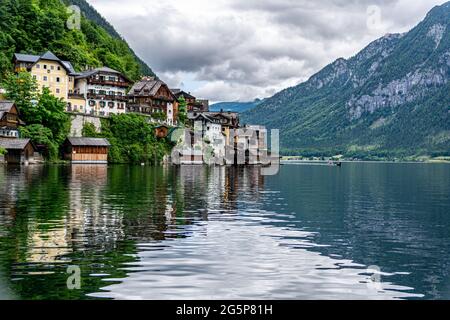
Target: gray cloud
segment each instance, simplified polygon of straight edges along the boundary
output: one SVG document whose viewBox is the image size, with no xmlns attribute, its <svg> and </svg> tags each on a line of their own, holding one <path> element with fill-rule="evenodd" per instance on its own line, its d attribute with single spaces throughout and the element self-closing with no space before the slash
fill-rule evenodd
<svg viewBox="0 0 450 320">
<path fill-rule="evenodd" d="M 251 0 L 192 0 L 188 2 L 181 0 L 167 0 L 162 3 L 155 0 L 129 0 L 125 2 L 117 0 L 87 0 L 106 17 L 127 40 L 134 49 L 153 69 L 171 85 L 179 86 L 185 83 L 188 90 L 195 83 L 191 91 L 195 94 L 217 101 L 228 100 L 250 100 L 271 95 L 277 91 L 303 81 L 336 58 L 352 56 L 370 42 L 388 32 L 404 32 L 417 23 L 434 5 L 446 2 L 442 0 L 425 0 L 412 2 L 408 0 Z M 371 27 L 368 22 L 375 9 L 381 14 Z"/>
</svg>

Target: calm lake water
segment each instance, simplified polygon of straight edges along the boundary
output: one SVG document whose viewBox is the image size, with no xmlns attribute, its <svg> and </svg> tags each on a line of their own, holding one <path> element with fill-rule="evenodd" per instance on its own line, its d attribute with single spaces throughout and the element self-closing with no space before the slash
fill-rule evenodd
<svg viewBox="0 0 450 320">
<path fill-rule="evenodd" d="M 305 165 L 284 165 L 277 176 L 262 177 L 259 168 L 160 167 L 94 166 L 0 167 L 0 298 L 25 299 L 450 299 L 450 164 L 408 164 L 354 163 L 336 167 Z M 78 266 L 81 271 L 81 289 L 72 291 L 67 288 L 69 266 Z"/>
</svg>

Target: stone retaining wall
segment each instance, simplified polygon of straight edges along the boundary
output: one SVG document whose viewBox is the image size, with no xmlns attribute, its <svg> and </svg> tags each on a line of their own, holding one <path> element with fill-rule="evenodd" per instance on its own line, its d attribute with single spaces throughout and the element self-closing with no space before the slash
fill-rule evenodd
<svg viewBox="0 0 450 320">
<path fill-rule="evenodd" d="M 72 115 L 72 120 L 71 125 L 70 136 L 75 137 L 82 137 L 82 130 L 85 123 L 92 123 L 95 127 L 98 132 L 100 132 L 101 128 L 101 123 L 100 119 L 103 117 L 94 116 L 90 115 L 76 114 L 77 115 Z"/>
</svg>

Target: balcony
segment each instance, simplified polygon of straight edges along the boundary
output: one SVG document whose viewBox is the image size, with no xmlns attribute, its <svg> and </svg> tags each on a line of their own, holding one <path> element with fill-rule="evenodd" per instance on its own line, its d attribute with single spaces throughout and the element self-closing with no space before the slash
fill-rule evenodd
<svg viewBox="0 0 450 320">
<path fill-rule="evenodd" d="M 85 99 L 84 95 L 83 94 L 75 93 L 69 93 L 68 96 L 69 99 Z"/>
<path fill-rule="evenodd" d="M 99 85 L 111 86 L 116 87 L 121 87 L 128 88 L 130 84 L 126 82 L 120 81 L 115 81 L 96 79 L 88 79 L 88 84 Z"/>
<path fill-rule="evenodd" d="M 127 102 L 128 100 L 127 96 L 112 95 L 97 94 L 93 93 L 88 93 L 87 96 L 88 99 L 99 100 L 112 101 Z"/>
</svg>

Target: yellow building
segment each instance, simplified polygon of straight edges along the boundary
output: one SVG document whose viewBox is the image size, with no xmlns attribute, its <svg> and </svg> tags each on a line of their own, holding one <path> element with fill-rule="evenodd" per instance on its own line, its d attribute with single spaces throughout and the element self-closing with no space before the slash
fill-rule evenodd
<svg viewBox="0 0 450 320">
<path fill-rule="evenodd" d="M 70 62 L 62 60 L 55 56 L 52 52 L 48 51 L 42 55 L 15 54 L 14 56 L 15 72 L 21 72 L 25 71 L 30 73 L 37 82 L 40 91 L 45 87 L 49 88 L 50 92 L 55 96 L 62 99 L 68 103 L 68 108 L 75 109 L 78 111 L 82 111 L 85 107 L 85 98 L 74 94 L 74 85 L 76 72 Z"/>
</svg>

